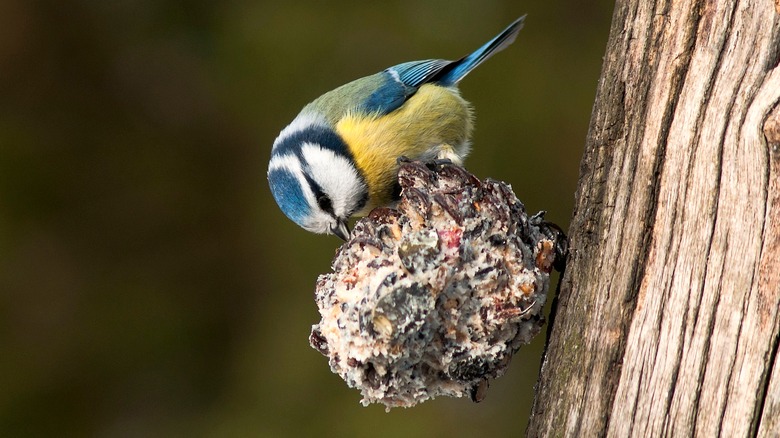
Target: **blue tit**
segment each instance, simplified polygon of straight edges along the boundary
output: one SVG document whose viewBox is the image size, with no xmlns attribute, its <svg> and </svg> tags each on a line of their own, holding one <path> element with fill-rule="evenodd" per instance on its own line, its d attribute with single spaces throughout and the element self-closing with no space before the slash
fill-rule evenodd
<svg viewBox="0 0 780 438">
<path fill-rule="evenodd" d="M 347 222 L 350 217 L 365 215 L 375 207 L 390 204 L 399 198 L 399 187 L 397 182 L 398 158 L 402 156 L 421 160 L 443 158 L 460 164 L 470 151 L 470 137 L 473 127 L 473 112 L 469 103 L 460 96 L 457 86 L 460 80 L 489 57 L 510 45 L 523 25 L 525 15 L 474 52 L 456 61 L 433 59 L 402 63 L 370 76 L 358 79 L 326 93 L 307 105 L 274 141 L 268 172 L 268 179 L 273 196 L 285 215 L 306 230 L 316 233 L 334 234 L 345 240 L 350 236 Z"/>
</svg>

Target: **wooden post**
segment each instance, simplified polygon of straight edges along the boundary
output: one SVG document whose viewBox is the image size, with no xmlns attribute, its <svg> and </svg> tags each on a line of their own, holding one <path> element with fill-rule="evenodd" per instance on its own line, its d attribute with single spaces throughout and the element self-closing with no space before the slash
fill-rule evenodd
<svg viewBox="0 0 780 438">
<path fill-rule="evenodd" d="M 780 436 L 780 212 L 780 0 L 618 0 L 582 163 L 570 236 L 570 255 L 551 322 L 552 326 L 527 436 L 696 436 L 709 437 Z"/>
</svg>

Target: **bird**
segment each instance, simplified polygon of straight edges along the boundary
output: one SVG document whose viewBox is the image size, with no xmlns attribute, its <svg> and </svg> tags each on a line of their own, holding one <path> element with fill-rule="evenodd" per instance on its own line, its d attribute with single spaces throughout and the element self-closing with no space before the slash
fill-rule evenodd
<svg viewBox="0 0 780 438">
<path fill-rule="evenodd" d="M 297 116 L 277 135 L 272 147 L 267 176 L 272 195 L 282 211 L 289 219 L 310 232 L 335 235 L 346 241 L 351 236 L 347 221 L 354 216 L 364 216 L 375 207 L 391 205 L 399 199 L 400 189 L 397 180 L 400 157 L 415 160 L 443 160 L 461 164 L 470 151 L 470 139 L 474 120 L 472 105 L 462 97 L 457 87 L 462 79 L 488 58 L 512 44 L 524 23 L 525 15 L 513 22 L 499 34 L 470 54 L 457 60 L 431 59 L 401 63 L 375 74 L 357 79 L 324 94 L 305 106 Z"/>
</svg>

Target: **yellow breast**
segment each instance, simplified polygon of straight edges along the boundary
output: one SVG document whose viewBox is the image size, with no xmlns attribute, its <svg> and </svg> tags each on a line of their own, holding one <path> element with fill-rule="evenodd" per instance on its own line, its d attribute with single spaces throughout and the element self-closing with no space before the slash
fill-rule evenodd
<svg viewBox="0 0 780 438">
<path fill-rule="evenodd" d="M 455 90 L 432 84 L 425 84 L 398 109 L 386 115 L 348 114 L 337 123 L 336 130 L 350 148 L 358 167 L 366 178 L 369 189 L 369 199 L 363 214 L 367 213 L 372 208 L 390 203 L 398 169 L 397 160 L 401 155 L 414 159 L 434 158 L 442 148 L 450 148 L 463 159 L 468 152 L 468 144 L 473 124 L 472 108 Z"/>
</svg>

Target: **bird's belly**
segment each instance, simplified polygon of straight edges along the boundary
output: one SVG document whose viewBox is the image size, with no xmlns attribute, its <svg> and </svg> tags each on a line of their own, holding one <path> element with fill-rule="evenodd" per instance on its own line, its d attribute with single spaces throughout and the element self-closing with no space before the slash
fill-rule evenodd
<svg viewBox="0 0 780 438">
<path fill-rule="evenodd" d="M 442 87 L 432 84 L 425 84 L 398 109 L 386 115 L 372 116 L 357 114 L 347 115 L 337 123 L 336 130 L 348 146 L 369 187 L 369 200 L 365 210 L 390 203 L 397 177 L 397 159 L 401 156 L 417 159 L 434 158 L 442 147 L 450 147 L 462 160 L 467 155 L 472 127 L 472 111 L 469 104 L 458 93 L 456 89 Z"/>
</svg>

